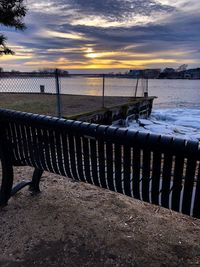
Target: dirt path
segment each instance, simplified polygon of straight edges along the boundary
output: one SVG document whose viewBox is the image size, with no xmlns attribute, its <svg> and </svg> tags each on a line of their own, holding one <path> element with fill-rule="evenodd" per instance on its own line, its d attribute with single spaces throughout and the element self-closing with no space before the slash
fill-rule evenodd
<svg viewBox="0 0 200 267">
<path fill-rule="evenodd" d="M 45 173 L 41 184 L 42 194 L 32 197 L 26 188 L 9 201 L 9 205 L 0 211 L 0 267 L 7 267 L 48 267 L 52 266 L 61 267 L 95 266 L 99 267 L 110 266 L 122 266 L 126 267 L 133 266 L 200 266 L 200 221 L 174 212 L 138 201 L 125 196 L 89 185 L 72 181 L 63 177 Z M 16 180 L 27 179 L 31 174 L 31 168 L 16 168 Z"/>
</svg>

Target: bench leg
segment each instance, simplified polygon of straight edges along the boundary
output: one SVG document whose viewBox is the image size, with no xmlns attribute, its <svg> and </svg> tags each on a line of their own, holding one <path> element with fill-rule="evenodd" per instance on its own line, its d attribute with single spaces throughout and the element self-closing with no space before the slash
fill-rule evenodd
<svg viewBox="0 0 200 267">
<path fill-rule="evenodd" d="M 30 185 L 29 190 L 34 194 L 36 194 L 40 192 L 39 184 L 41 179 L 42 173 L 43 175 L 43 170 L 42 170 L 35 168 L 33 175 L 31 184 Z"/>
<path fill-rule="evenodd" d="M 13 181 L 13 166 L 11 165 L 7 162 L 4 161 L 6 160 L 2 160 L 2 180 L 0 192 L 0 206 L 4 206 L 8 204 L 7 203 L 9 199 L 11 196 Z"/>
</svg>

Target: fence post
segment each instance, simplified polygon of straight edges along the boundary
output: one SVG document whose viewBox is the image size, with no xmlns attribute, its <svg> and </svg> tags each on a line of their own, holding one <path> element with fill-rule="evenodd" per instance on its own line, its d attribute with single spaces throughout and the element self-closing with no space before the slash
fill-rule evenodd
<svg viewBox="0 0 200 267">
<path fill-rule="evenodd" d="M 40 93 L 43 94 L 45 93 L 45 86 L 44 85 L 40 85 Z"/>
<path fill-rule="evenodd" d="M 57 115 L 60 119 L 61 117 L 61 104 L 60 91 L 59 76 L 59 72 L 57 68 L 55 71 L 55 75 L 56 91 L 56 109 Z"/>
<path fill-rule="evenodd" d="M 137 95 L 138 85 L 139 81 L 139 77 L 137 77 L 136 85 L 135 90 L 135 94 L 134 96 L 136 99 Z"/>
<path fill-rule="evenodd" d="M 144 97 L 148 97 L 148 76 L 146 79 L 146 86 L 144 94 Z"/>
<path fill-rule="evenodd" d="M 103 74 L 103 81 L 102 94 L 102 108 L 106 107 L 105 106 L 105 98 L 104 100 L 105 96 L 105 74 Z"/>
</svg>

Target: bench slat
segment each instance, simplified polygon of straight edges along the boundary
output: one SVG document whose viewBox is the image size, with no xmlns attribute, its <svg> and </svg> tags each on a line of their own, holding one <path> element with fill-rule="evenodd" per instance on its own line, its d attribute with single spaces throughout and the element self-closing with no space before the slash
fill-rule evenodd
<svg viewBox="0 0 200 267">
<path fill-rule="evenodd" d="M 133 163 L 132 161 L 133 169 L 133 194 L 135 198 L 140 199 L 141 199 L 140 194 L 140 174 L 141 158 L 141 151 L 140 149 L 136 147 L 137 148 L 133 148 Z"/>
<path fill-rule="evenodd" d="M 200 218 L 200 162 L 198 162 L 198 170 L 197 183 L 195 189 L 195 197 L 193 210 L 192 215 L 195 217 Z"/>
<path fill-rule="evenodd" d="M 115 167 L 115 171 L 114 175 L 115 179 L 115 191 L 121 193 L 123 193 L 122 184 L 122 170 L 121 172 L 122 164 L 122 148 L 120 144 L 114 144 L 114 155 Z"/>
<path fill-rule="evenodd" d="M 180 207 L 180 201 L 181 193 L 183 186 L 183 178 L 182 180 L 183 174 L 184 162 L 185 158 L 184 157 L 178 149 L 178 148 L 182 149 L 182 147 L 185 147 L 185 140 L 179 139 L 180 140 L 175 140 L 174 142 L 176 146 L 177 154 L 175 157 L 175 162 L 174 173 L 172 189 L 172 209 L 176 211 L 179 211 Z"/>
<path fill-rule="evenodd" d="M 83 173 L 83 154 L 82 150 L 83 152 L 81 137 L 77 135 L 75 135 L 75 146 L 77 158 L 77 166 L 79 177 L 80 180 L 84 182 L 86 181 Z"/>
<path fill-rule="evenodd" d="M 38 184 L 43 170 L 62 175 L 86 182 L 140 199 L 144 201 L 163 206 L 181 212 L 198 217 L 200 217 L 200 172 L 199 168 L 200 156 L 200 150 L 199 143 L 170 137 L 130 131 L 125 129 L 92 124 L 76 121 L 55 118 L 26 113 L 0 109 L 1 136 L 0 141 L 1 148 L 4 139 L 5 145 L 8 149 L 1 149 L 1 157 L 7 152 L 11 167 L 17 165 L 28 165 L 36 168 L 38 175 L 37 182 Z M 12 178 L 8 184 L 5 181 L 6 167 L 4 163 L 4 170 L 3 181 L 1 187 L 0 199 L 4 198 L 4 201 L 10 197 L 4 195 L 6 191 L 8 195 L 11 189 L 7 188 L 12 184 Z"/>
<path fill-rule="evenodd" d="M 70 166 L 69 153 L 68 149 L 68 145 L 67 138 L 65 130 L 64 132 L 61 132 L 62 148 L 61 148 L 63 156 L 63 160 L 64 166 L 65 171 L 68 177 L 72 178 L 73 177 Z"/>
<path fill-rule="evenodd" d="M 100 186 L 101 186 L 101 184 L 99 180 L 98 169 L 97 152 L 97 145 L 96 140 L 92 139 L 90 139 L 89 142 L 91 153 L 91 162 L 92 174 L 93 180 L 95 185 Z"/>
<path fill-rule="evenodd" d="M 162 155 L 161 153 L 156 151 L 156 152 L 153 153 L 153 158 L 152 175 L 151 192 L 151 199 L 152 203 L 158 205 L 159 203 L 159 196 L 160 190 L 159 192 L 160 187 L 161 177 L 161 159 Z M 162 185 L 163 187 L 163 182 Z M 164 179 L 163 180 L 164 182 Z"/>
</svg>

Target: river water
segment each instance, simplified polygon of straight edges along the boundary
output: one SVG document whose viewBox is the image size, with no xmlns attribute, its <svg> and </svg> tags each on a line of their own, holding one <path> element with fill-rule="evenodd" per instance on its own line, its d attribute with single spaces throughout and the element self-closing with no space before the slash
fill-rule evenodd
<svg viewBox="0 0 200 267">
<path fill-rule="evenodd" d="M 158 97 L 154 102 L 154 107 L 157 108 L 200 108 L 200 80 L 161 80 L 156 79 L 148 81 L 149 89 L 149 95 Z M 86 78 L 78 77 L 76 78 L 62 78 L 61 83 L 62 93 L 94 95 L 102 95 L 102 78 Z M 136 80 L 132 79 L 106 78 L 105 81 L 105 95 L 110 96 L 133 96 L 135 92 Z M 143 89 L 142 83 L 139 83 L 137 96 L 141 96 Z"/>
<path fill-rule="evenodd" d="M 127 126 L 131 129 L 146 132 L 178 137 L 181 138 L 197 141 L 200 141 L 200 80 L 149 80 L 149 95 L 154 95 L 159 97 L 155 100 L 153 110 L 151 116 L 148 120 L 140 120 L 137 122 L 133 121 L 129 121 Z"/>
</svg>

